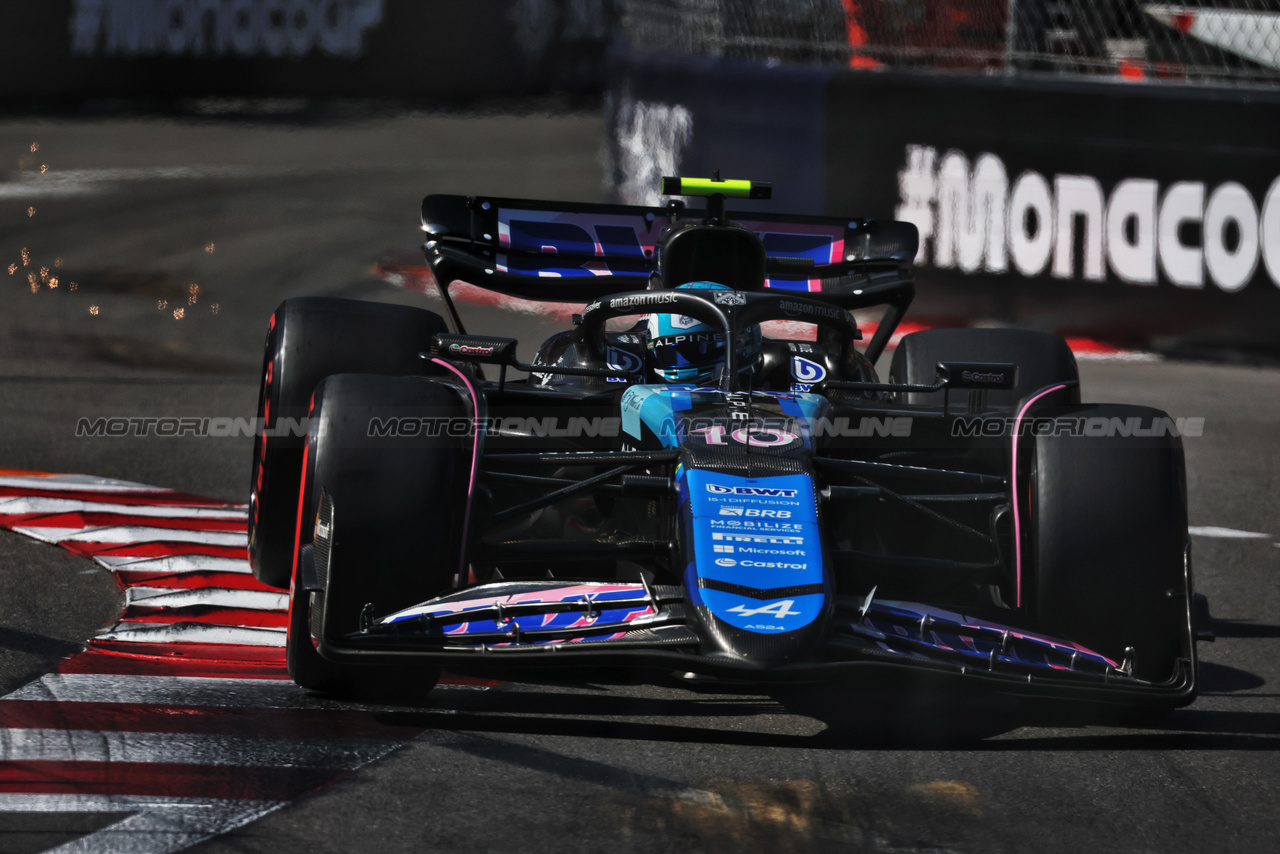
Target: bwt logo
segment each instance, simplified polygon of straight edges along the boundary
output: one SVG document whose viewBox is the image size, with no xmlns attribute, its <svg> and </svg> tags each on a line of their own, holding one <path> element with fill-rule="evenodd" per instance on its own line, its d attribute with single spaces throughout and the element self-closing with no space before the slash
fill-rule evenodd
<svg viewBox="0 0 1280 854">
<path fill-rule="evenodd" d="M 772 497 L 793 497 L 797 496 L 797 490 L 793 489 L 737 486 L 731 487 L 715 484 L 706 484 L 707 492 L 715 494 Z"/>
<path fill-rule="evenodd" d="M 791 373 L 793 378 L 799 382 L 812 384 L 822 381 L 827 376 L 825 367 L 811 360 L 798 356 L 791 356 Z"/>
<path fill-rule="evenodd" d="M 69 24 L 73 55 L 176 56 L 243 56 L 298 57 L 315 48 L 333 57 L 354 58 L 364 54 L 364 34 L 382 22 L 385 0 L 75 0 Z"/>
<path fill-rule="evenodd" d="M 1180 181 L 1161 188 L 1156 180 L 1140 178 L 1123 179 L 1107 192 L 1096 178 L 1085 175 L 1055 175 L 1050 179 L 1036 171 L 1026 171 L 1011 180 L 1003 161 L 995 154 L 981 153 L 972 164 L 964 153 L 950 149 L 939 159 L 936 148 L 908 144 L 905 168 L 898 174 L 900 198 L 895 217 L 915 224 L 921 233 L 916 263 L 970 273 L 1015 271 L 1030 278 L 1047 272 L 1060 279 L 1105 280 L 1107 268 L 1124 283 L 1154 285 L 1160 275 L 1179 287 L 1203 289 L 1207 277 L 1222 291 L 1237 292 L 1251 281 L 1261 261 L 1272 282 L 1280 286 L 1280 176 L 1271 184 L 1260 206 L 1245 186 L 1229 181 L 1210 188 L 1204 182 Z M 1076 268 L 1076 243 L 1082 244 L 1081 270 Z"/>
</svg>

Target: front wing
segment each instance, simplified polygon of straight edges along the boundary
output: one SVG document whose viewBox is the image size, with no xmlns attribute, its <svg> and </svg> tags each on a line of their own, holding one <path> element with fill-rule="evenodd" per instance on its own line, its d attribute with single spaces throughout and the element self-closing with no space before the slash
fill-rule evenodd
<svg viewBox="0 0 1280 854">
<path fill-rule="evenodd" d="M 710 676 L 762 682 L 822 682 L 867 669 L 905 669 L 987 686 L 1001 692 L 1132 705 L 1180 706 L 1195 699 L 1196 667 L 1189 562 L 1186 570 L 1188 658 L 1179 660 L 1174 673 L 1162 684 L 1132 677 L 1127 662 L 1117 662 L 1070 641 L 919 602 L 876 600 L 874 590 L 867 598 L 838 597 L 825 642 L 808 659 L 767 664 L 721 653 L 707 653 L 693 621 L 686 619 L 688 601 L 682 587 L 647 583 L 549 580 L 497 581 L 462 589 L 386 616 L 366 615 L 361 630 L 336 642 L 321 640 L 321 652 L 333 660 L 365 661 L 414 659 L 448 666 L 610 664 L 661 668 Z"/>
</svg>

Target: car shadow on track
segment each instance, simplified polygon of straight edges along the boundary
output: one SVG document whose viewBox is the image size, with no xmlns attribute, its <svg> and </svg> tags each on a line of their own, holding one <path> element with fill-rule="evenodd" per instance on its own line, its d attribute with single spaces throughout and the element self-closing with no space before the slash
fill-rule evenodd
<svg viewBox="0 0 1280 854">
<path fill-rule="evenodd" d="M 934 749 L 967 750 L 1089 749 L 1280 750 L 1280 713 L 1193 706 L 1156 716 L 1060 702 L 1032 702 L 970 688 L 947 688 L 911 677 L 879 678 L 843 686 L 820 685 L 777 688 L 763 694 L 759 686 L 708 683 L 691 685 L 678 678 L 636 677 L 620 685 L 605 685 L 587 673 L 529 682 L 505 681 L 499 690 L 480 692 L 435 691 L 425 699 L 375 713 L 382 723 L 454 732 L 564 736 L 591 738 L 820 749 Z M 1203 665 L 1205 686 L 1215 697 L 1262 686 L 1257 676 L 1221 665 Z"/>
</svg>

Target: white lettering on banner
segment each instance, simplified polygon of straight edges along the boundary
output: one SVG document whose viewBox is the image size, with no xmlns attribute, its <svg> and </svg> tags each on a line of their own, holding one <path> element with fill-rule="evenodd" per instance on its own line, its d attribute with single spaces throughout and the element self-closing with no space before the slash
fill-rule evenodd
<svg viewBox="0 0 1280 854">
<path fill-rule="evenodd" d="M 363 55 L 365 34 L 382 22 L 385 0 L 74 0 L 69 25 L 73 55 L 142 56 L 163 55 L 201 57 L 230 55 L 287 57 L 303 55 L 315 48 L 332 57 L 353 58 Z"/>
<path fill-rule="evenodd" d="M 1122 280 L 1131 284 L 1154 285 L 1157 281 L 1156 258 L 1156 235 L 1158 182 L 1147 179 L 1126 179 L 1115 186 L 1109 201 L 1106 214 L 1105 242 L 1112 271 Z"/>
<path fill-rule="evenodd" d="M 1179 238 L 1183 223 L 1201 221 L 1203 214 L 1204 184 L 1195 182 L 1178 182 L 1169 188 L 1160 207 L 1158 233 L 1159 258 L 1161 267 L 1171 282 L 1182 287 L 1203 288 L 1203 254 L 1200 248 L 1183 244 Z"/>
<path fill-rule="evenodd" d="M 967 154 L 951 149 L 940 156 L 932 146 L 907 145 L 905 166 L 898 175 L 899 201 L 895 217 L 916 224 L 921 238 L 916 263 L 968 273 L 1016 271 L 1027 278 L 1048 274 L 1060 279 L 1104 280 L 1108 269 L 1120 280 L 1133 285 L 1155 285 L 1160 272 L 1177 287 L 1201 289 L 1207 279 L 1224 292 L 1238 292 L 1252 280 L 1261 263 L 1272 282 L 1280 286 L 1280 176 L 1270 186 L 1261 204 L 1241 183 L 1229 181 L 1214 186 L 1192 181 L 1172 182 L 1162 190 L 1156 179 L 1130 178 L 1119 181 L 1108 191 L 1094 176 L 1061 174 L 1049 177 L 1032 170 L 1021 172 L 1011 184 L 1003 161 L 995 154 L 981 152 L 971 166 Z"/>
<path fill-rule="evenodd" d="M 606 111 L 614 114 L 614 145 L 606 148 L 605 176 L 614 175 L 620 180 L 615 190 L 624 204 L 660 206 L 666 198 L 659 191 L 661 175 L 679 175 L 685 150 L 693 138 L 693 115 L 685 106 L 635 100 L 626 86 L 615 102 L 612 93 L 607 96 Z"/>
</svg>

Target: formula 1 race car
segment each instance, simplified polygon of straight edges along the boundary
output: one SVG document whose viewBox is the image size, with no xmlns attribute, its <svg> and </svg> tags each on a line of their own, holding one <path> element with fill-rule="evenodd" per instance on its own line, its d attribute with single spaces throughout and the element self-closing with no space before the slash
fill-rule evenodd
<svg viewBox="0 0 1280 854">
<path fill-rule="evenodd" d="M 1120 404 L 1081 404 L 1075 359 L 1061 337 L 1014 329 L 929 330 L 902 336 L 884 383 L 874 368 L 912 299 L 917 229 L 903 222 L 726 212 L 726 198 L 769 198 L 768 184 L 664 177 L 664 195 L 704 197 L 705 208 L 623 206 L 435 195 L 422 202 L 425 253 L 450 319 L 422 309 L 328 298 L 289 299 L 273 315 L 266 346 L 249 524 L 251 563 L 261 582 L 291 591 L 287 659 L 296 683 L 334 692 L 370 676 L 432 684 L 440 669 L 589 664 L 647 667 L 764 683 L 847 681 L 872 670 L 911 668 L 1015 693 L 1153 708 L 1183 706 L 1196 696 L 1196 640 L 1207 639 L 1207 605 L 1192 584 L 1183 453 L 1175 422 L 1159 410 Z M 545 341 L 530 364 L 518 360 L 515 339 L 466 334 L 449 292 L 458 280 L 515 297 L 585 304 L 572 328 Z M 866 349 L 853 310 L 884 310 Z"/>
</svg>

